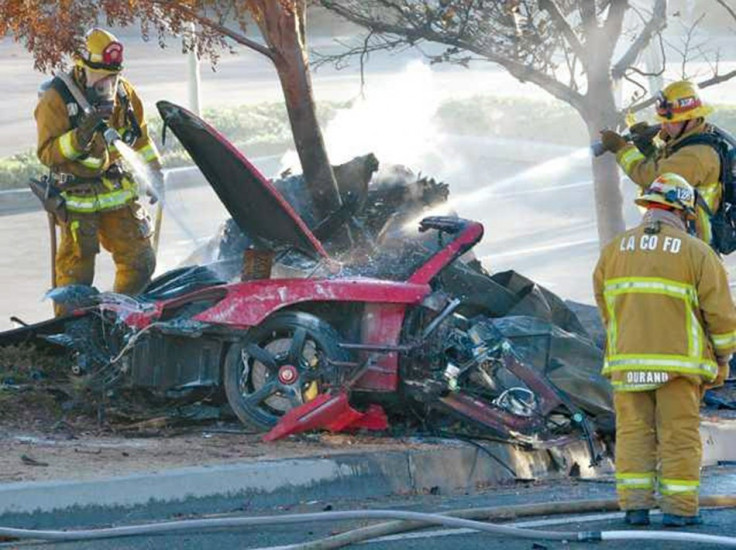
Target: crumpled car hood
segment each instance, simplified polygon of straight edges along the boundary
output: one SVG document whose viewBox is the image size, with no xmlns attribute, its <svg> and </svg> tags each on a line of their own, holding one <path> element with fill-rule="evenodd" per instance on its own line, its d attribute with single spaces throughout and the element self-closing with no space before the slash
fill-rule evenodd
<svg viewBox="0 0 736 550">
<path fill-rule="evenodd" d="M 167 128 L 174 133 L 208 181 L 241 230 L 263 248 L 294 247 L 313 257 L 327 256 L 323 246 L 270 182 L 220 133 L 196 115 L 181 107 L 167 101 L 159 101 L 156 105 Z"/>
</svg>

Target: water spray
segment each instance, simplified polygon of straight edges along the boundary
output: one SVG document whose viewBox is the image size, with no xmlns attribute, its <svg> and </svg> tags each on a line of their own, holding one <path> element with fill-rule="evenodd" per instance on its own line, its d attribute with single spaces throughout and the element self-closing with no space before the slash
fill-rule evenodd
<svg viewBox="0 0 736 550">
<path fill-rule="evenodd" d="M 428 216 L 448 214 L 465 204 L 476 205 L 501 191 L 518 184 L 542 178 L 548 179 L 567 172 L 577 163 L 589 158 L 589 148 L 585 147 L 576 150 L 566 155 L 559 156 L 542 162 L 504 179 L 486 185 L 473 191 L 453 197 L 448 201 L 432 209 L 423 211 L 420 215 L 406 223 L 402 228 L 406 231 L 415 231 L 421 219 Z"/>
<path fill-rule="evenodd" d="M 197 238 L 188 226 L 184 220 L 182 220 L 175 210 L 167 207 L 165 198 L 153 184 L 153 175 L 149 167 L 133 149 L 123 141 L 120 135 L 113 128 L 109 128 L 103 132 L 106 142 L 109 137 L 112 141 L 107 144 L 113 144 L 122 157 L 133 171 L 137 180 L 145 185 L 158 202 L 158 208 L 166 210 L 167 215 L 172 219 L 185 235 L 189 239 L 193 242 L 197 242 Z"/>
</svg>

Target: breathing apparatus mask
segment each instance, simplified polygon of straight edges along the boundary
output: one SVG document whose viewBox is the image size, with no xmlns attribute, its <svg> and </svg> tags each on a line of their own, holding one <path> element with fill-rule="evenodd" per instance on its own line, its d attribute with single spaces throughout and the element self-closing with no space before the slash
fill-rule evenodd
<svg viewBox="0 0 736 550">
<path fill-rule="evenodd" d="M 87 85 L 85 91 L 85 95 L 90 104 L 102 115 L 103 120 L 108 121 L 113 113 L 118 84 L 118 74 L 109 74 L 97 80 L 92 84 Z M 88 71 L 88 82 L 90 80 Z"/>
</svg>

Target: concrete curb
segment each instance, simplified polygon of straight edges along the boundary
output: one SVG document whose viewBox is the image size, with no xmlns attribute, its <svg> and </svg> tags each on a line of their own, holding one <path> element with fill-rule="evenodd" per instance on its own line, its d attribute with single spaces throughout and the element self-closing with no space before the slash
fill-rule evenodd
<svg viewBox="0 0 736 550">
<path fill-rule="evenodd" d="M 383 497 L 398 494 L 412 494 L 469 492 L 515 480 L 507 466 L 515 472 L 517 479 L 553 480 L 568 477 L 575 469 L 583 480 L 612 475 L 613 464 L 607 458 L 598 468 L 592 468 L 586 444 L 582 441 L 544 450 L 527 451 L 500 443 L 483 443 L 483 449 L 460 441 L 439 440 L 420 450 L 409 448 L 404 451 L 357 453 L 315 458 L 298 458 L 174 469 L 119 477 L 78 481 L 23 482 L 0 485 L 0 516 L 50 512 L 68 509 L 120 508 L 226 497 L 238 497 L 254 509 L 317 500 Z M 704 466 L 712 466 L 724 461 L 736 461 L 736 419 L 705 418 L 701 426 Z"/>
<path fill-rule="evenodd" d="M 374 498 L 397 494 L 448 493 L 458 491 L 471 491 L 513 479 L 512 475 L 486 452 L 463 443 L 437 444 L 436 449 L 362 454 L 348 454 L 327 458 L 304 458 L 188 468 L 113 478 L 79 481 L 27 482 L 0 485 L 0 515 L 39 513 L 93 507 L 127 507 L 225 496 L 242 498 L 253 508 L 290 504 L 311 500 L 322 500 L 342 498 Z M 583 477 L 594 477 L 610 473 L 611 467 L 608 462 L 596 471 L 588 467 L 589 459 L 583 442 L 576 442 L 551 453 L 546 451 L 525 452 L 503 444 L 491 443 L 484 445 L 490 453 L 513 468 L 520 478 L 551 479 L 567 475 L 573 464 L 577 463 Z"/>
</svg>

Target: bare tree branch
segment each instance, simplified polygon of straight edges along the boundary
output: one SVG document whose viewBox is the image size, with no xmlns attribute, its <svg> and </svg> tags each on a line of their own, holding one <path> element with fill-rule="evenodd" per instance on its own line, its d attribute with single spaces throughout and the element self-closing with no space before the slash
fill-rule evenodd
<svg viewBox="0 0 736 550">
<path fill-rule="evenodd" d="M 727 0 L 716 0 L 716 2 L 722 6 L 732 17 L 735 21 L 736 19 L 736 10 L 728 5 L 726 1 Z"/>
<path fill-rule="evenodd" d="M 486 60 L 501 65 L 513 76 L 523 82 L 530 82 L 536 84 L 555 97 L 564 101 L 579 110 L 583 109 L 583 96 L 572 88 L 560 82 L 552 76 L 532 67 L 529 63 L 514 59 L 486 48 L 474 41 L 464 41 L 459 37 L 441 33 L 426 25 L 422 25 L 421 30 L 371 18 L 344 8 L 339 3 L 323 0 L 324 5 L 341 16 L 378 34 L 385 34 L 402 37 L 413 46 L 422 41 L 434 42 L 447 45 L 480 55 Z M 545 54 L 551 56 L 551 51 Z"/>
<path fill-rule="evenodd" d="M 686 31 L 682 49 L 672 45 L 672 48 L 680 54 L 682 58 L 681 65 L 681 79 L 688 79 L 687 70 L 687 65 L 690 60 L 690 53 L 692 49 L 699 50 L 700 45 L 692 46 L 693 36 L 698 24 L 702 21 L 705 16 L 704 12 L 700 17 L 685 29 Z"/>
<path fill-rule="evenodd" d="M 606 47 L 596 53 L 606 59 L 611 59 L 617 42 L 622 32 L 624 16 L 628 8 L 628 0 L 611 0 L 608 15 L 601 29 L 602 35 L 601 43 Z"/>
<path fill-rule="evenodd" d="M 369 54 L 367 50 L 373 33 L 369 32 L 364 41 L 363 50 L 360 55 L 360 88 L 361 96 L 364 96 L 365 88 L 365 64 L 369 56 Z"/>
<path fill-rule="evenodd" d="M 649 92 L 648 88 L 633 78 L 627 73 L 625 73 L 622 78 L 626 80 L 636 86 L 642 92 L 640 97 L 646 96 Z M 652 76 L 652 73 L 645 73 L 634 67 L 630 67 L 629 70 L 642 76 Z M 635 98 L 636 96 L 639 94 L 635 94 Z"/>
<path fill-rule="evenodd" d="M 584 27 L 588 32 L 597 26 L 596 9 L 596 3 L 588 0 L 578 0 L 578 5 Z"/>
<path fill-rule="evenodd" d="M 710 78 L 697 83 L 698 87 L 702 89 L 722 83 L 736 77 L 736 69 L 722 75 L 715 75 Z M 654 104 L 656 99 L 655 97 L 651 97 L 646 100 L 633 105 L 626 109 L 628 111 L 637 112 L 646 108 Z"/>
<path fill-rule="evenodd" d="M 311 56 L 315 60 L 310 64 L 313 68 L 317 69 L 327 64 L 332 64 L 337 70 L 341 70 L 349 65 L 349 60 L 357 56 L 363 61 L 372 53 L 380 51 L 387 51 L 400 50 L 411 48 L 412 46 L 407 45 L 404 39 L 399 38 L 392 40 L 388 40 L 383 37 L 375 35 L 373 32 L 369 32 L 359 46 L 354 46 L 336 39 L 335 43 L 343 47 L 343 51 L 335 54 L 324 54 L 315 50 L 311 50 Z"/>
<path fill-rule="evenodd" d="M 612 74 L 614 79 L 621 78 L 628 67 L 634 64 L 640 54 L 650 43 L 653 36 L 665 28 L 667 23 L 666 16 L 666 8 L 667 4 L 666 0 L 657 0 L 652 11 L 652 16 L 635 40 L 621 58 L 612 66 Z"/>
<path fill-rule="evenodd" d="M 550 16 L 555 26 L 565 38 L 568 43 L 577 56 L 582 59 L 586 59 L 586 53 L 577 37 L 575 33 L 563 16 L 554 0 L 539 0 L 539 8 L 547 12 Z"/>
<path fill-rule="evenodd" d="M 240 33 L 236 32 L 209 18 L 201 15 L 192 9 L 175 0 L 154 0 L 153 3 L 172 10 L 185 14 L 202 25 L 230 38 L 236 42 L 245 46 L 265 56 L 273 61 L 275 56 L 270 49 Z"/>
<path fill-rule="evenodd" d="M 722 75 L 715 75 L 712 77 L 703 81 L 699 82 L 698 85 L 701 89 L 711 86 L 716 85 L 736 77 L 736 70 L 734 70 L 729 72 Z"/>
</svg>

